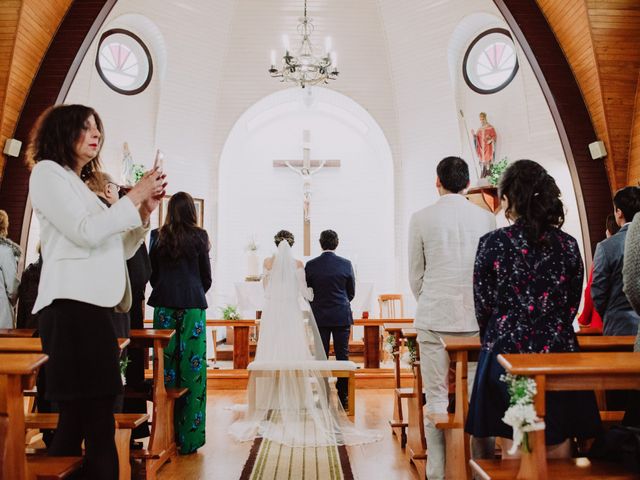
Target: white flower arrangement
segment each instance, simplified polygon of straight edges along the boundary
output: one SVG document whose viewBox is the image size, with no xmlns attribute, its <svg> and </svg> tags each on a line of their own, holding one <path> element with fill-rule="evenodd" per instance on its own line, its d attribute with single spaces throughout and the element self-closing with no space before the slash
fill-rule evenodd
<svg viewBox="0 0 640 480">
<path fill-rule="evenodd" d="M 401 357 L 401 361 L 413 367 L 413 365 L 417 359 L 417 349 L 415 340 L 411 338 L 407 338 L 406 343 L 407 350 L 403 354 Z"/>
<path fill-rule="evenodd" d="M 528 440 L 528 432 L 539 430 L 543 430 L 545 426 L 544 422 L 538 419 L 534 406 L 534 398 L 537 392 L 536 384 L 534 380 L 528 377 L 505 374 L 500 376 L 500 380 L 508 384 L 508 389 L 510 396 L 510 405 L 503 417 L 502 421 L 513 428 L 513 444 L 508 453 L 514 455 L 521 444 L 525 452 L 531 452 Z"/>
<path fill-rule="evenodd" d="M 394 335 L 391 334 L 386 337 L 383 347 L 384 351 L 391 355 L 392 354 L 397 354 L 397 352 L 395 352 L 396 343 L 396 339 Z"/>
</svg>

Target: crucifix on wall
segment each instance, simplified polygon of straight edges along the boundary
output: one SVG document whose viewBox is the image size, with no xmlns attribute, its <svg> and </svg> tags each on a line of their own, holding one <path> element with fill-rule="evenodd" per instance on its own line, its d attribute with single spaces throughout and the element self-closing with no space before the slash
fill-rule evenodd
<svg viewBox="0 0 640 480">
<path fill-rule="evenodd" d="M 311 203 L 311 184 L 312 176 L 324 167 L 340 167 L 340 160 L 311 160 L 310 155 L 310 130 L 303 130 L 303 160 L 273 160 L 273 167 L 286 167 L 292 170 L 302 178 L 303 184 L 303 233 L 304 231 L 303 252 L 304 256 L 311 255 L 310 227 L 311 223 L 310 209 Z"/>
</svg>

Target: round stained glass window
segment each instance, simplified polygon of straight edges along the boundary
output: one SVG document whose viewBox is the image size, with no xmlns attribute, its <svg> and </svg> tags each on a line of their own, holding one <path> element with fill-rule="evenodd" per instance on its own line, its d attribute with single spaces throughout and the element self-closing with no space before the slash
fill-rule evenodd
<svg viewBox="0 0 640 480">
<path fill-rule="evenodd" d="M 127 95 L 133 95 L 141 92 L 149 85 L 152 75 L 152 60 L 148 49 L 141 39 L 131 32 L 120 29 L 113 29 L 104 33 L 101 38 L 96 59 L 96 67 L 101 78 L 110 88 L 119 93 Z"/>
<path fill-rule="evenodd" d="M 482 94 L 488 94 L 498 92 L 507 86 L 515 76 L 519 68 L 514 44 L 510 34 L 507 30 L 498 28 L 488 30 L 476 37 L 467 50 L 463 62 L 463 75 L 466 82 L 471 89 Z"/>
</svg>

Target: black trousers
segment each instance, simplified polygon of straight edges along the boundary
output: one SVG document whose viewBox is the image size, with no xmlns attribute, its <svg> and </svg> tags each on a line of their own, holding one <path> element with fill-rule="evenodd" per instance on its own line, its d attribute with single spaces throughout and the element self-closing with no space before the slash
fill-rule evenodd
<svg viewBox="0 0 640 480">
<path fill-rule="evenodd" d="M 333 336 L 334 353 L 335 351 L 336 360 L 349 360 L 349 340 L 351 329 L 351 325 L 346 326 L 340 326 L 318 327 L 319 332 L 326 355 L 328 356 L 330 345 L 330 340 Z M 338 391 L 339 398 L 344 402 L 348 394 L 348 378 L 338 378 L 336 386 Z"/>
<path fill-rule="evenodd" d="M 85 453 L 82 471 L 82 478 L 94 480 L 117 480 L 119 475 L 118 466 L 118 457 L 114 438 L 115 430 L 115 422 L 113 412 L 114 396 L 62 401 L 58 404 L 60 413 L 58 427 L 48 451 L 50 456 L 82 456 L 82 451 L 81 447 L 83 439 L 85 443 Z"/>
</svg>

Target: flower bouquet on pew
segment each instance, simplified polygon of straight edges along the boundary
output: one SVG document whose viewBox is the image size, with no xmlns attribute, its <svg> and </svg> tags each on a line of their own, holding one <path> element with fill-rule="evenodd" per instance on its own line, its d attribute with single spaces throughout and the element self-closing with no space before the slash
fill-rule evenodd
<svg viewBox="0 0 640 480">
<path fill-rule="evenodd" d="M 532 431 L 543 430 L 545 426 L 544 422 L 538 419 L 534 406 L 534 398 L 537 392 L 536 384 L 534 380 L 528 377 L 508 374 L 502 374 L 500 380 L 508 384 L 508 389 L 510 396 L 510 405 L 503 417 L 502 421 L 513 428 L 513 443 L 511 449 L 507 452 L 514 456 L 521 444 L 523 452 L 530 453 L 531 449 L 529 442 L 527 433 Z"/>
</svg>

